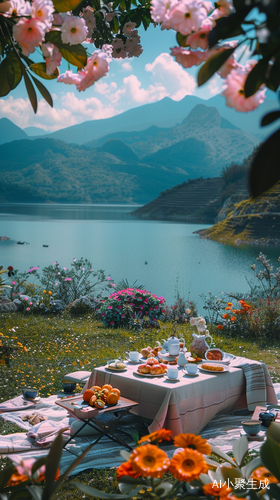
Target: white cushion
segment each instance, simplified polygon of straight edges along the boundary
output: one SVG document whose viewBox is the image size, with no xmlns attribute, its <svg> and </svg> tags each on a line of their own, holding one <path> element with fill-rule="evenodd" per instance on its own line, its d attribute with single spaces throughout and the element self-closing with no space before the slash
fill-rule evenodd
<svg viewBox="0 0 280 500">
<path fill-rule="evenodd" d="M 88 379 L 91 374 L 91 372 L 87 371 L 77 371 L 68 374 L 64 376 L 64 380 L 68 382 L 75 382 L 79 384 L 83 384 L 86 383 Z"/>
</svg>

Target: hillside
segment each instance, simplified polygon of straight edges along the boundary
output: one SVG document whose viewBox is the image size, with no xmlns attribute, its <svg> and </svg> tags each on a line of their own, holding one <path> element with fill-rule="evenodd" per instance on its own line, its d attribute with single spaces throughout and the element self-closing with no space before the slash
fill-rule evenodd
<svg viewBox="0 0 280 500">
<path fill-rule="evenodd" d="M 0 145 L 3 144 L 13 142 L 11 141 L 26 139 L 28 138 L 27 134 L 19 127 L 13 123 L 13 122 L 6 118 L 0 118 Z"/>
<path fill-rule="evenodd" d="M 265 242 L 268 243 L 280 244 L 280 183 L 275 188 L 268 192 L 264 196 L 257 198 L 254 202 L 250 199 L 243 200 L 235 204 L 232 211 L 228 213 L 227 217 L 215 224 L 210 228 L 199 232 L 202 237 L 211 239 L 226 244 L 259 243 Z"/>
<path fill-rule="evenodd" d="M 239 162 L 252 151 L 257 141 L 254 137 L 239 130 L 220 116 L 216 109 L 197 105 L 179 126 L 167 129 L 154 128 L 141 132 L 130 133 L 131 145 L 117 138 L 111 139 L 96 147 L 83 146 L 46 138 L 18 141 L 0 146 L 1 163 L 0 170 L 2 187 L 0 183 L 0 200 L 6 202 L 35 200 L 70 203 L 136 203 L 141 204 L 149 202 L 158 196 L 160 192 L 199 176 L 206 178 L 219 176 L 225 166 L 233 161 Z M 140 139 L 135 142 L 135 136 Z"/>
<path fill-rule="evenodd" d="M 145 164 L 162 167 L 178 173 L 186 172 L 189 178 L 219 176 L 223 168 L 233 162 L 242 162 L 245 157 L 249 155 L 258 142 L 255 137 L 239 129 L 225 119 L 221 117 L 216 108 L 200 104 L 195 106 L 181 124 L 167 129 L 156 127 L 151 127 L 145 131 L 128 133 L 120 132 L 110 135 L 98 140 L 87 143 L 88 147 L 103 144 L 104 140 L 121 138 Z"/>
<path fill-rule="evenodd" d="M 220 207 L 219 201 L 219 197 L 222 185 L 222 177 L 216 177 L 209 179 L 198 179 L 183 183 L 160 194 L 158 198 L 134 211 L 133 214 L 148 219 L 178 220 L 182 221 L 191 222 L 212 223 L 217 215 Z"/>
<path fill-rule="evenodd" d="M 150 166 L 142 163 L 128 147 L 120 141 L 116 141 L 113 145 L 105 144 L 102 148 L 92 149 L 81 146 L 70 145 L 63 142 L 49 139 L 38 139 L 34 141 L 24 140 L 0 146 L 0 202 L 30 201 L 76 203 L 145 203 L 158 196 L 159 192 L 182 182 L 186 178 L 185 174 L 175 173 L 158 166 Z"/>
</svg>

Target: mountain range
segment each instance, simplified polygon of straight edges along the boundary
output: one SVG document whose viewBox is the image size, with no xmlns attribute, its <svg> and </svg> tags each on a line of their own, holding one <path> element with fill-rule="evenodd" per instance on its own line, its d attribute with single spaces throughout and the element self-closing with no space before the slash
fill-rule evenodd
<svg viewBox="0 0 280 500">
<path fill-rule="evenodd" d="M 73 144 L 50 138 L 26 139 L 0 145 L 1 162 L 0 167 L 0 201 L 28 201 L 82 203 L 104 203 L 123 202 L 146 203 L 158 196 L 160 192 L 186 181 L 202 176 L 211 178 L 220 175 L 224 167 L 233 162 L 240 162 L 252 152 L 258 141 L 254 136 L 241 130 L 225 119 L 221 117 L 216 108 L 212 108 L 199 104 L 193 108 L 180 125 L 176 125 L 167 129 L 154 126 L 145 130 L 116 134 L 99 141 L 91 141 L 83 145 Z"/>
<path fill-rule="evenodd" d="M 265 137 L 275 129 L 275 123 L 265 128 L 260 128 L 260 118 L 268 112 L 279 108 L 279 105 L 272 92 L 268 92 L 269 97 L 254 111 L 247 113 L 239 113 L 233 109 L 226 106 L 224 98 L 218 95 L 208 100 L 204 100 L 194 96 L 187 95 L 180 101 L 174 101 L 167 97 L 157 102 L 144 105 L 129 110 L 110 118 L 89 121 L 59 130 L 52 133 L 47 133 L 36 127 L 27 127 L 24 131 L 10 122 L 10 124 L 14 125 L 13 129 L 7 127 L 8 120 L 4 118 L 0 119 L 0 144 L 16 140 L 20 140 L 24 138 L 32 140 L 39 137 L 46 137 L 61 140 L 69 143 L 82 144 L 99 139 L 106 135 L 118 132 L 123 132 L 123 137 L 132 131 L 143 131 L 153 126 L 164 128 L 168 128 L 173 127 L 181 123 L 195 106 L 199 104 L 209 107 L 215 107 L 221 116 L 237 127 L 252 135 L 256 136 L 259 140 Z"/>
</svg>

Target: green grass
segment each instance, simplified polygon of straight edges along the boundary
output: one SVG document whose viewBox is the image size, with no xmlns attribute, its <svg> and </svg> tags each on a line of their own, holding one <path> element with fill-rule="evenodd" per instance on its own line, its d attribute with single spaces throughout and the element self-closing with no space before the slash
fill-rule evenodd
<svg viewBox="0 0 280 500">
<path fill-rule="evenodd" d="M 20 394 L 22 386 L 31 385 L 40 388 L 40 395 L 45 397 L 61 391 L 61 384 L 65 374 L 78 369 L 92 370 L 94 367 L 103 365 L 111 358 L 122 356 L 129 350 L 140 350 L 147 345 L 154 346 L 156 340 L 168 339 L 172 331 L 172 323 L 161 323 L 161 329 L 145 330 L 136 333 L 130 330 L 105 328 L 103 324 L 97 321 L 92 316 L 86 316 L 74 319 L 68 316 L 53 317 L 27 316 L 17 313 L 0 315 L 0 340 L 16 346 L 21 343 L 27 350 L 20 347 L 15 353 L 10 367 L 0 365 L 0 382 L 1 386 L 0 401 L 6 400 Z M 280 381 L 280 341 L 270 341 L 264 345 L 264 340 L 250 340 L 242 338 L 226 338 L 215 329 L 214 337 L 215 345 L 225 351 L 234 354 L 265 362 L 269 369 L 274 382 Z M 91 469 L 80 474 L 75 478 L 79 481 L 86 483 L 105 491 L 114 493 L 118 491 L 116 478 L 115 469 Z M 66 480 L 54 498 L 79 499 L 87 499 L 83 493 L 78 491 L 72 483 L 73 477 Z M 185 338 L 187 348 L 191 345 L 193 327 L 180 323 L 177 327 L 177 336 Z M 0 434 L 6 434 L 23 431 L 10 422 L 6 422 L 0 419 Z M 8 464 L 8 459 L 3 459 L 0 463 L 0 468 Z"/>
</svg>

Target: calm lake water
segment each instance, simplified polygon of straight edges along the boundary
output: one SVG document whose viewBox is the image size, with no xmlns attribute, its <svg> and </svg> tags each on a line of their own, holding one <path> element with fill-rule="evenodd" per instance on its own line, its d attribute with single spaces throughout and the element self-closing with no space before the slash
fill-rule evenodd
<svg viewBox="0 0 280 500">
<path fill-rule="evenodd" d="M 161 221 L 146 221 L 140 220 L 129 214 L 136 206 L 104 205 L 54 205 L 0 204 L 0 236 L 8 236 L 10 241 L 0 241 L 0 263 L 5 267 L 10 265 L 23 272 L 34 266 L 43 267 L 56 262 L 65 267 L 69 267 L 74 258 L 88 258 L 92 263 L 94 269 L 103 269 L 116 283 L 125 277 L 131 284 L 136 280 L 153 293 L 164 296 L 170 306 L 174 301 L 174 288 L 177 280 L 181 296 L 195 301 L 201 314 L 203 303 L 199 295 L 210 291 L 215 294 L 219 292 L 248 292 L 249 288 L 246 279 L 254 277 L 250 267 L 261 250 L 276 264 L 280 251 L 280 247 L 257 246 L 229 247 L 207 240 L 203 240 L 193 231 L 210 226 Z M 29 242 L 29 245 L 18 245 L 17 241 Z M 49 245 L 46 249 L 43 245 Z"/>
</svg>

